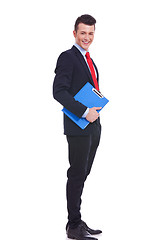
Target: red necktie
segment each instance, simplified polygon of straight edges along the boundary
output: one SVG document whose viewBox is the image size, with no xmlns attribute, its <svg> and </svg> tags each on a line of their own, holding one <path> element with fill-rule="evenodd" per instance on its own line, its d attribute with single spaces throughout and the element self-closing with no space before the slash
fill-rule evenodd
<svg viewBox="0 0 160 240">
<path fill-rule="evenodd" d="M 85 55 L 90 69 L 93 81 L 96 89 L 99 91 L 99 88 L 95 73 L 95 70 L 94 69 L 92 60 L 91 60 L 89 52 L 87 52 L 86 55 Z"/>
</svg>

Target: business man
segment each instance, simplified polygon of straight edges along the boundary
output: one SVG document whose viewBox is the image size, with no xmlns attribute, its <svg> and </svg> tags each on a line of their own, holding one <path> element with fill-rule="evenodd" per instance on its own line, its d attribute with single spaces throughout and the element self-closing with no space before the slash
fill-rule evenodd
<svg viewBox="0 0 160 240">
<path fill-rule="evenodd" d="M 99 91 L 99 84 L 98 86 L 99 76 L 96 65 L 91 59 L 88 50 L 94 38 L 96 21 L 91 15 L 83 15 L 78 17 L 75 23 L 75 27 L 73 33 L 75 40 L 75 44 L 71 49 L 64 52 L 59 56 L 55 71 L 56 75 L 54 80 L 53 89 L 53 95 L 56 100 L 61 103 L 64 107 L 77 116 L 85 118 L 91 123 L 83 130 L 78 126 L 64 114 L 64 133 L 68 141 L 69 159 L 70 166 L 67 172 L 68 181 L 67 182 L 67 198 L 68 220 L 66 228 L 68 238 L 80 240 L 91 239 L 97 239 L 91 236 L 103 232 L 100 230 L 96 230 L 90 229 L 84 221 L 82 221 L 80 212 L 81 202 L 81 197 L 85 181 L 91 170 L 97 148 L 99 144 L 101 132 L 101 127 L 98 111 L 101 108 L 95 107 L 89 109 L 78 101 L 75 101 L 74 96 L 88 81 L 90 83 Z"/>
</svg>

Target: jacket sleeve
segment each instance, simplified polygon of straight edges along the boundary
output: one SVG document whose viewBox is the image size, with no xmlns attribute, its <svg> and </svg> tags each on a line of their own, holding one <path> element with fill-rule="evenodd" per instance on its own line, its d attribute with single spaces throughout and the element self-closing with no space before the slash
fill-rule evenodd
<svg viewBox="0 0 160 240">
<path fill-rule="evenodd" d="M 55 71 L 56 76 L 55 77 L 53 85 L 53 97 L 61 104 L 67 109 L 74 114 L 79 117 L 82 117 L 87 108 L 87 107 L 82 104 L 74 99 L 74 96 L 71 95 L 70 92 L 72 81 L 73 72 L 74 64 L 72 59 L 69 54 L 70 53 L 64 52 L 59 57 L 57 61 L 57 65 Z"/>
</svg>

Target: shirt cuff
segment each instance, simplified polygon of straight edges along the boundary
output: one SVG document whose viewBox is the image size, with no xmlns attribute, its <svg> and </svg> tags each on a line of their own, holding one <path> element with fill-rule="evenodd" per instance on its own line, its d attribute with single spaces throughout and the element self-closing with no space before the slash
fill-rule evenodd
<svg viewBox="0 0 160 240">
<path fill-rule="evenodd" d="M 89 112 L 89 108 L 88 107 L 82 116 L 82 118 L 85 118 Z"/>
</svg>

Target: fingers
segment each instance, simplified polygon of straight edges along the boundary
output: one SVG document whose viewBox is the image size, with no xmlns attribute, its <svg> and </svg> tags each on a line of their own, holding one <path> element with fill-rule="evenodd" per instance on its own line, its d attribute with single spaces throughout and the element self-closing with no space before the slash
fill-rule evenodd
<svg viewBox="0 0 160 240">
<path fill-rule="evenodd" d="M 99 110 L 103 108 L 101 107 L 94 107 L 95 110 Z"/>
<path fill-rule="evenodd" d="M 96 111 L 101 109 L 101 107 L 94 107 L 89 109 L 89 113 L 87 114 L 86 118 L 89 122 L 93 122 L 99 117 L 99 113 Z"/>
</svg>

